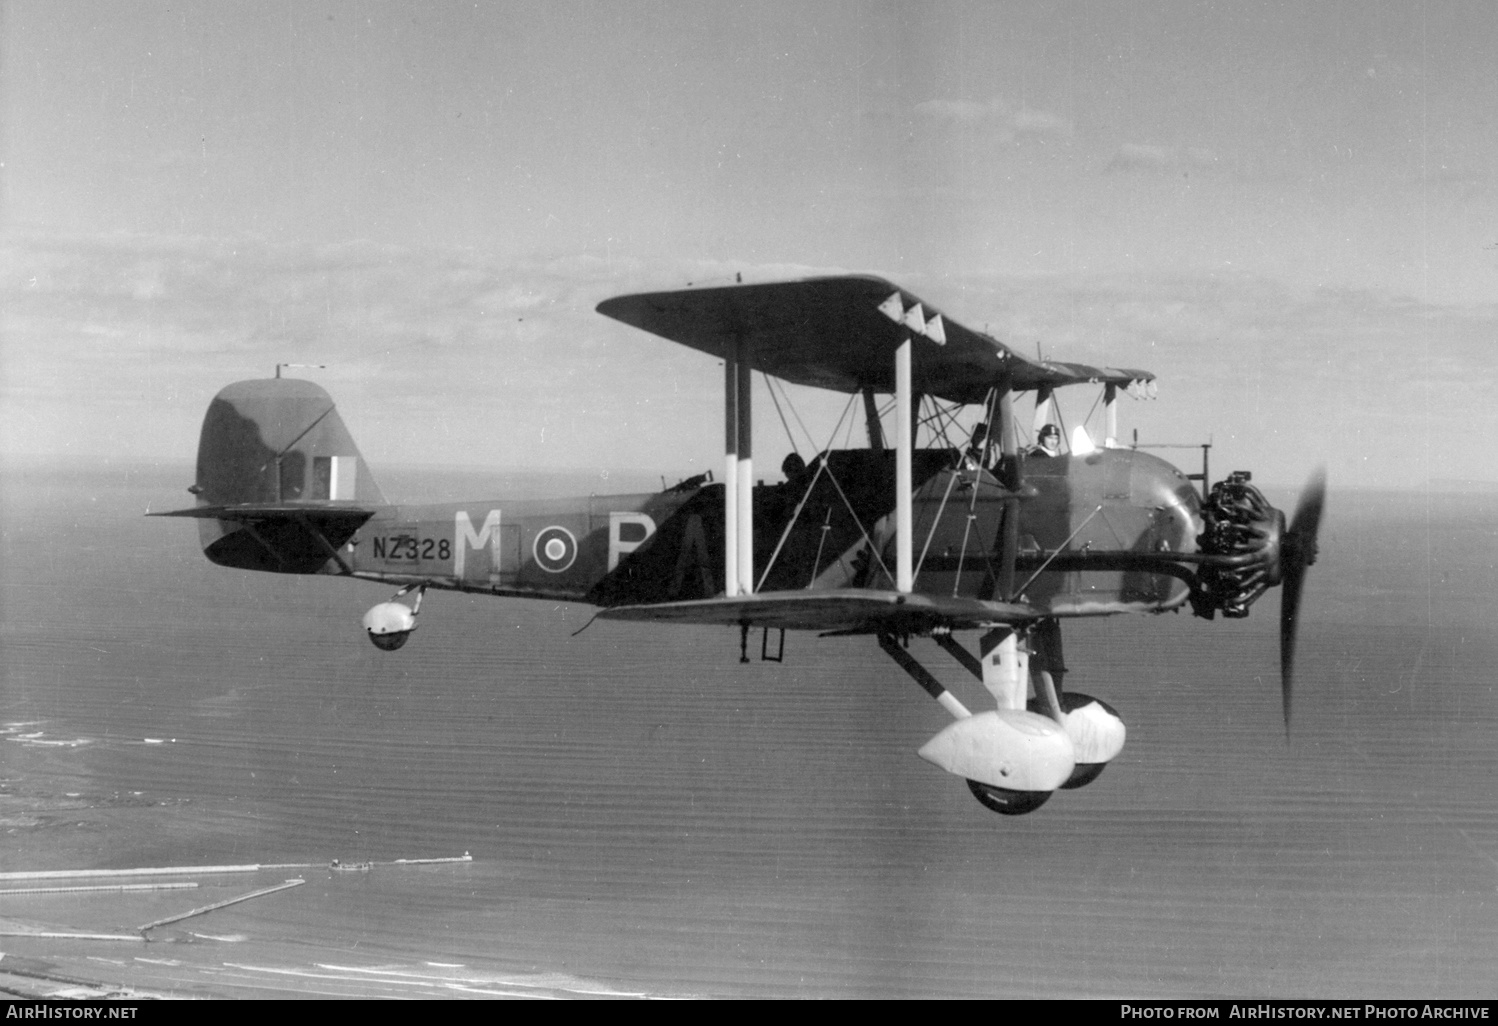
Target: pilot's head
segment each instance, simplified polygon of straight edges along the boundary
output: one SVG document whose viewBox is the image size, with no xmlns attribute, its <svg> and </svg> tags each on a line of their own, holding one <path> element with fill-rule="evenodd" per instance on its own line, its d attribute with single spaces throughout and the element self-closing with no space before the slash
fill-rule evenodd
<svg viewBox="0 0 1498 1026">
<path fill-rule="evenodd" d="M 1038 439 L 1040 446 L 1050 453 L 1057 453 L 1060 449 L 1060 431 L 1056 424 L 1046 424 L 1039 432 Z"/>
</svg>

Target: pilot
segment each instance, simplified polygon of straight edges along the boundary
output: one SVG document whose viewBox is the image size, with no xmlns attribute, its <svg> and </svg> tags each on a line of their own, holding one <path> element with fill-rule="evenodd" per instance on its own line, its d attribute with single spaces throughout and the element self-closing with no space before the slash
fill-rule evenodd
<svg viewBox="0 0 1498 1026">
<path fill-rule="evenodd" d="M 1026 451 L 1026 455 L 1030 457 L 1055 457 L 1060 455 L 1061 436 L 1059 427 L 1054 424 L 1046 424 L 1041 429 L 1038 436 L 1038 444 Z"/>
<path fill-rule="evenodd" d="M 781 471 L 785 478 L 784 483 L 776 487 L 771 494 L 778 497 L 778 522 L 782 523 L 792 517 L 809 483 L 808 470 L 805 460 L 798 453 L 793 451 L 784 458 L 781 465 Z"/>
</svg>

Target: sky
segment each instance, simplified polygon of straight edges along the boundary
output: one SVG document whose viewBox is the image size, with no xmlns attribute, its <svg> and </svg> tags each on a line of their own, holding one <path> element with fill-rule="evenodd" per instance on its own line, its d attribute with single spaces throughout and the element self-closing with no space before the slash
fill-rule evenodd
<svg viewBox="0 0 1498 1026">
<path fill-rule="evenodd" d="M 203 412 L 219 387 L 294 361 L 331 392 L 370 463 L 693 474 L 721 464 L 721 370 L 708 358 L 600 317 L 592 308 L 615 293 L 848 272 L 883 274 L 952 317 L 1030 355 L 1151 369 L 1160 378 L 1157 400 L 1124 403 L 1120 419 L 1145 442 L 1214 443 L 1214 469 L 1253 469 L 1257 481 L 1294 486 L 1323 464 L 1335 488 L 1425 488 L 1455 479 L 1497 482 L 1498 288 L 1498 6 L 1488 1 L 897 3 L 8 2 L 0 15 L 0 461 L 73 456 L 123 462 L 191 460 Z M 769 477 L 791 443 L 762 384 L 756 396 L 756 447 Z M 797 410 L 824 447 L 846 398 L 793 388 Z M 1072 421 L 1086 416 L 1096 395 L 1076 388 L 1063 397 Z"/>
</svg>

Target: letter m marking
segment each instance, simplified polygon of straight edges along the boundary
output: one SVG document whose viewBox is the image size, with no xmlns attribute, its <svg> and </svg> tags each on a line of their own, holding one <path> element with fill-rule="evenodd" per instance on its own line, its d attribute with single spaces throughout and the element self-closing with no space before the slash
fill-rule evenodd
<svg viewBox="0 0 1498 1026">
<path fill-rule="evenodd" d="M 459 580 L 464 577 L 467 550 L 471 547 L 476 550 L 489 546 L 492 572 L 500 568 L 501 510 L 491 510 L 487 513 L 481 529 L 475 532 L 471 519 L 466 511 L 460 510 L 455 513 L 454 542 L 454 574 Z"/>
</svg>

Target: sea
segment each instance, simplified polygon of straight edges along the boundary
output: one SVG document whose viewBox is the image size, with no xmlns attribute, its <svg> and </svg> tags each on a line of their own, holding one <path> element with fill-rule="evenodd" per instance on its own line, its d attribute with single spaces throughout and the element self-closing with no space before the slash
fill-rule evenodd
<svg viewBox="0 0 1498 1026">
<path fill-rule="evenodd" d="M 740 663 L 737 630 L 593 622 L 590 606 L 429 593 L 410 645 L 384 654 L 361 637 L 360 616 L 393 589 L 369 583 L 260 574 L 215 567 L 200 554 L 195 523 L 143 515 L 190 505 L 191 466 L 60 463 L 0 467 L 0 872 L 185 867 L 176 875 L 0 881 L 0 990 L 13 994 L 146 997 L 943 998 L 1498 998 L 1498 492 L 1332 491 L 1303 608 L 1293 731 L 1280 718 L 1276 593 L 1241 621 L 1205 621 L 1186 613 L 1067 622 L 1068 687 L 1104 698 L 1128 723 L 1128 745 L 1097 781 L 1022 817 L 995 816 L 915 751 L 949 719 L 870 639 L 788 635 L 783 660 Z M 387 496 L 409 500 L 540 493 L 561 476 L 408 471 L 381 474 Z M 910 648 L 971 707 L 983 707 L 982 689 L 929 640 Z M 124 882 L 192 885 L 150 890 L 37 890 Z M 1294 489 L 1269 496 L 1293 508 Z"/>
</svg>

